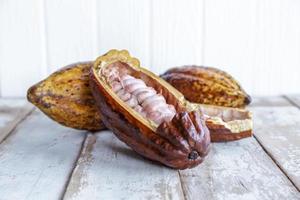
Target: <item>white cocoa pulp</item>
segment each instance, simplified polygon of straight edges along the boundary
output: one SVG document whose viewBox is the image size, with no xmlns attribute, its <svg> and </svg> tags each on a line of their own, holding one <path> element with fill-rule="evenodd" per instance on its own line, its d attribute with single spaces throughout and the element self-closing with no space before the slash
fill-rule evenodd
<svg viewBox="0 0 300 200">
<path fill-rule="evenodd" d="M 153 121 L 158 125 L 165 121 L 169 122 L 173 118 L 176 113 L 174 106 L 167 103 L 165 97 L 160 94 L 158 94 L 156 90 L 152 87 L 148 87 L 143 80 L 139 79 L 127 74 L 120 74 L 116 68 L 111 68 L 110 70 L 106 70 L 103 74 L 114 92 L 118 95 L 119 98 L 123 101 L 129 106 L 144 117 Z"/>
</svg>

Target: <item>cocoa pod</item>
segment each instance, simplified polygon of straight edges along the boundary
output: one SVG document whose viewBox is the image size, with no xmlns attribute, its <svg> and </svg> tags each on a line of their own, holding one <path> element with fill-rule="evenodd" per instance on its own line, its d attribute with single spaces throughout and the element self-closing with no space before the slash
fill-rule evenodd
<svg viewBox="0 0 300 200">
<path fill-rule="evenodd" d="M 247 137 L 251 137 L 253 133 L 252 132 L 253 126 L 252 117 L 252 113 L 245 109 L 232 108 L 216 106 L 211 105 L 199 104 L 194 104 L 194 106 L 199 108 L 205 116 L 206 120 L 205 121 L 208 128 L 210 132 L 211 142 L 222 142 L 238 140 Z"/>
<path fill-rule="evenodd" d="M 55 121 L 63 125 L 73 128 L 94 131 L 100 130 L 105 128 L 96 109 L 95 103 L 89 85 L 89 70 L 93 63 L 94 62 L 84 62 L 80 63 L 72 64 L 52 74 L 44 80 L 32 86 L 27 93 L 27 99 L 47 115 Z"/>
<path fill-rule="evenodd" d="M 49 117 L 63 125 L 73 128 L 94 131 L 105 129 L 95 105 L 94 99 L 90 90 L 88 73 L 94 62 L 85 62 L 81 63 L 72 64 L 54 73 L 44 80 L 36 84 L 29 89 L 27 96 L 29 101 L 31 102 L 41 110 Z M 193 105 L 201 109 L 205 115 L 210 117 L 206 117 L 206 124 L 210 131 L 211 139 L 212 142 L 216 142 L 236 140 L 253 135 L 252 134 L 252 116 L 250 112 L 245 109 L 237 109 L 218 106 L 198 104 Z M 224 112 L 224 115 L 232 115 L 230 120 L 225 121 L 221 118 Z M 244 117 L 239 117 L 240 115 Z"/>
<path fill-rule="evenodd" d="M 209 151 L 210 143 L 210 136 L 201 112 L 184 99 L 183 95 L 163 80 L 157 76 L 145 69 L 140 67 L 139 61 L 135 58 L 132 58 L 126 50 L 119 51 L 115 50 L 111 50 L 106 54 L 97 58 L 90 72 L 90 85 L 103 122 L 120 140 L 124 142 L 135 151 L 145 157 L 152 160 L 157 161 L 167 166 L 178 169 L 184 169 L 194 167 L 201 163 Z M 131 84 L 126 85 L 125 80 L 131 80 Z M 154 90 L 153 97 L 149 95 L 150 90 Z M 143 97 L 148 92 L 148 99 Z M 162 120 L 155 120 L 154 116 Z M 133 103 L 132 99 L 136 99 L 135 103 Z M 142 108 L 136 109 L 137 105 Z"/>
<path fill-rule="evenodd" d="M 192 66 L 175 67 L 167 71 L 160 76 L 168 82 L 183 94 L 187 100 L 196 103 L 214 105 L 230 107 L 238 107 L 236 108 L 244 107 L 251 102 L 251 97 L 244 91 L 240 85 L 232 76 L 225 72 L 215 68 L 209 67 L 205 67 L 192 65 Z"/>
</svg>

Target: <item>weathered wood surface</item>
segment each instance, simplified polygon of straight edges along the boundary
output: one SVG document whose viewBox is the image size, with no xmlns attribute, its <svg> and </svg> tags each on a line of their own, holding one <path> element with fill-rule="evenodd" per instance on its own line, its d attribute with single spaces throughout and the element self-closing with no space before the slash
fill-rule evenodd
<svg viewBox="0 0 300 200">
<path fill-rule="evenodd" d="M 285 96 L 288 100 L 292 102 L 294 105 L 300 109 L 300 95 L 287 95 L 289 96 Z"/>
<path fill-rule="evenodd" d="M 119 141 L 108 131 L 103 131 L 94 136 L 90 135 L 87 140 L 81 157 L 73 174 L 64 199 L 100 198 L 105 199 L 148 199 L 183 199 L 182 191 L 184 195 L 184 199 L 299 199 L 300 195 L 296 189 L 267 154 L 263 150 L 254 138 L 250 138 L 239 141 L 227 143 L 215 143 L 208 158 L 203 164 L 198 167 L 193 169 L 180 171 L 180 182 L 176 171 L 155 164 L 141 158 Z"/>
<path fill-rule="evenodd" d="M 76 131 L 63 127 L 52 121 L 39 112 L 34 112 L 29 116 L 20 124 L 16 128 L 10 135 L 0 146 L 0 200 L 25 199 L 35 199 L 39 200 L 54 199 L 59 199 L 63 193 L 65 185 L 75 163 L 85 136 L 84 132 Z"/>
<path fill-rule="evenodd" d="M 266 107 L 252 107 L 251 109 L 253 113 L 254 123 L 254 134 L 257 139 L 268 153 L 275 161 L 284 172 L 288 176 L 298 189 L 300 192 L 300 111 L 297 107 L 291 106 L 284 106 L 286 107 L 279 106 L 273 102 L 266 99 L 264 100 L 270 105 Z M 288 104 L 288 100 L 282 99 L 285 100 Z"/>
<path fill-rule="evenodd" d="M 183 199 L 183 195 L 180 182 L 180 179 L 177 171 L 165 167 L 151 162 L 142 158 L 117 139 L 110 131 L 103 131 L 93 135 L 89 135 L 86 142 L 80 158 L 71 178 L 70 183 L 67 189 L 64 199 L 138 199 Z"/>
<path fill-rule="evenodd" d="M 254 138 L 248 138 L 239 141 L 224 143 L 214 143 L 207 160 L 201 165 L 193 169 L 180 171 L 183 187 L 186 199 L 233 199 L 261 199 L 299 199 L 300 195 L 296 189 L 271 159 L 260 146 Z"/>
<path fill-rule="evenodd" d="M 251 108 L 254 114 L 254 137 L 227 143 L 214 143 L 207 159 L 199 166 L 193 169 L 178 171 L 167 168 L 142 158 L 121 142 L 109 131 L 104 131 L 94 134 L 89 134 L 84 142 L 86 133 L 63 127 L 52 121 L 37 110 L 26 117 L 27 113 L 31 111 L 32 107 L 19 100 L 14 103 L 4 103 L 0 99 L 0 136 L 4 127 L 13 124 L 12 129 L 4 129 L 11 133 L 0 145 L 0 200 L 7 199 L 98 199 L 235 199 L 300 199 L 299 187 L 300 157 L 300 110 L 294 106 L 298 102 L 296 97 L 290 97 L 294 104 L 281 97 L 274 97 L 270 98 L 254 98 Z M 28 112 L 23 115 L 15 114 L 14 109 L 18 113 L 28 106 Z M 19 121 L 14 118 L 22 116 Z M 10 109 L 3 109 L 4 105 Z"/>
<path fill-rule="evenodd" d="M 21 121 L 32 111 L 33 107 L 23 99 L 0 99 L 0 143 L 6 138 L 11 131 L 15 128 L 17 124 Z"/>
</svg>

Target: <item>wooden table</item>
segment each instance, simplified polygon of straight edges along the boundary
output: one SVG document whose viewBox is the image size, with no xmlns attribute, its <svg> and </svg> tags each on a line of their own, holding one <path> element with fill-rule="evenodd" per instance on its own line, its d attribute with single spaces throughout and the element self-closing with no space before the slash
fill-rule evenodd
<svg viewBox="0 0 300 200">
<path fill-rule="evenodd" d="M 254 137 L 227 143 L 214 143 L 211 151 L 204 163 L 194 169 L 178 171 L 161 166 L 144 159 L 132 151 L 121 142 L 109 131 L 103 131 L 95 134 L 66 128 L 50 120 L 24 100 L 10 99 L 0 99 L 0 200 L 6 200 L 35 199 L 39 200 L 54 199 L 161 199 L 255 199 L 300 199 L 300 96 L 285 96 L 281 97 L 255 98 L 250 108 L 254 114 Z"/>
</svg>

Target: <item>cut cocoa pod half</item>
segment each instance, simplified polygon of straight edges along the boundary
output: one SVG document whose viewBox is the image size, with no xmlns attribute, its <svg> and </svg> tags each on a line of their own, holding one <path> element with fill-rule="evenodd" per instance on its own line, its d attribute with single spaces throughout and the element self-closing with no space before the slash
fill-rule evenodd
<svg viewBox="0 0 300 200">
<path fill-rule="evenodd" d="M 217 106 L 201 104 L 193 104 L 201 110 L 205 117 L 206 124 L 210 132 L 211 142 L 222 142 L 238 140 L 247 137 L 251 137 L 253 133 L 253 129 L 252 114 L 251 112 L 245 109 L 232 108 Z"/>
<path fill-rule="evenodd" d="M 94 131 L 105 129 L 104 125 L 101 121 L 100 116 L 97 110 L 89 85 L 89 71 L 94 62 L 82 62 L 69 65 L 55 72 L 45 79 L 34 85 L 27 91 L 27 99 L 53 120 L 65 126 L 77 129 L 81 129 L 85 130 Z"/>
<path fill-rule="evenodd" d="M 147 158 L 161 163 L 172 168 L 181 169 L 191 168 L 200 164 L 208 153 L 210 145 L 210 136 L 204 120 L 203 115 L 200 110 L 186 101 L 183 95 L 162 79 L 149 71 L 141 67 L 139 61 L 135 58 L 131 57 L 126 50 L 111 50 L 106 54 L 98 58 L 95 62 L 90 74 L 90 85 L 103 122 L 120 140 L 124 142 L 139 154 Z"/>
<path fill-rule="evenodd" d="M 170 69 L 160 76 L 168 82 L 183 94 L 187 100 L 196 103 L 214 105 L 229 107 L 234 107 L 241 108 L 247 106 L 251 101 L 251 97 L 247 94 L 236 80 L 232 76 L 225 72 L 216 68 L 191 65 L 192 66 L 187 66 L 177 67 Z"/>
</svg>

